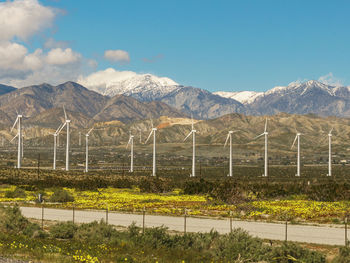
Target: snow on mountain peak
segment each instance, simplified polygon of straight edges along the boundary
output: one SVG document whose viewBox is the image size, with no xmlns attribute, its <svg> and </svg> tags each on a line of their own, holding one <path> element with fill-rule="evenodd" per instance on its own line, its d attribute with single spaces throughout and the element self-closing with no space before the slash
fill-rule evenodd
<svg viewBox="0 0 350 263">
<path fill-rule="evenodd" d="M 104 95 L 112 96 L 119 94 L 130 95 L 142 93 L 142 95 L 147 101 L 147 98 L 151 99 L 155 99 L 163 96 L 177 88 L 180 85 L 168 77 L 160 77 L 150 74 L 140 74 L 130 71 L 117 71 L 112 68 L 108 68 L 108 69 L 96 72 L 86 77 L 79 76 L 78 83 L 92 90 L 94 90 Z"/>
<path fill-rule="evenodd" d="M 212 94 L 218 95 L 225 98 L 230 98 L 238 101 L 242 103 L 243 104 L 249 104 L 253 102 L 254 100 L 264 94 L 262 93 L 264 92 L 247 91 L 233 92 L 217 91 L 219 92 L 215 92 Z"/>
</svg>

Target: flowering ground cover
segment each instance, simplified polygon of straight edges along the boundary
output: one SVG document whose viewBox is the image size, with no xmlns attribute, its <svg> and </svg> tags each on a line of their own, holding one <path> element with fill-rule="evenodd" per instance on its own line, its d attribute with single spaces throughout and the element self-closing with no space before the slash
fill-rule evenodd
<svg viewBox="0 0 350 263">
<path fill-rule="evenodd" d="M 110 188 L 101 188 L 94 190 L 79 190 L 72 188 L 63 188 L 74 197 L 74 201 L 70 202 L 58 203 L 46 202 L 45 206 L 71 209 L 73 206 L 78 209 L 104 209 L 108 208 L 110 211 L 133 212 L 142 212 L 144 208 L 147 213 L 158 214 L 175 215 L 179 216 L 184 214 L 185 208 L 188 215 L 197 216 L 213 216 L 228 217 L 231 213 L 234 217 L 243 219 L 284 220 L 285 219 L 302 222 L 338 223 L 342 221 L 350 206 L 350 201 L 340 201 L 330 202 L 305 200 L 304 196 L 297 196 L 290 200 L 256 200 L 244 202 L 238 205 L 232 205 L 216 202 L 210 197 L 206 195 L 193 194 L 191 195 L 182 194 L 180 190 L 176 190 L 165 193 L 142 193 L 138 188 L 128 189 Z M 8 186 L 3 185 L 0 189 L 0 202 L 14 202 L 24 205 L 35 205 L 36 196 L 40 191 L 34 191 L 24 190 L 25 194 L 21 197 L 6 197 L 8 192 L 12 192 L 16 190 L 16 186 Z M 55 190 L 51 188 L 41 190 L 45 199 L 49 200 Z"/>
</svg>

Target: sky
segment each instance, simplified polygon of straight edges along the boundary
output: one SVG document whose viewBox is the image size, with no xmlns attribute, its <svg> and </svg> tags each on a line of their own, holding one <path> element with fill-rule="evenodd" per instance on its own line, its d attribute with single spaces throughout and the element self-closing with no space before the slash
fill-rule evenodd
<svg viewBox="0 0 350 263">
<path fill-rule="evenodd" d="M 84 0 L 0 0 L 0 74 L 0 83 L 12 85 L 19 87 L 46 82 L 56 84 L 70 80 L 75 81 L 85 78 L 96 72 L 104 72 L 111 68 L 117 71 L 132 71 L 138 73 L 149 73 L 162 77 L 167 77 L 180 84 L 198 87 L 212 91 L 240 91 L 244 90 L 265 91 L 276 86 L 285 86 L 292 82 L 314 79 L 333 85 L 350 85 L 350 21 L 348 17 L 350 9 L 350 1 L 312 1 L 248 0 L 244 1 L 224 0 L 179 0 L 175 1 L 153 0 L 129 0 L 125 1 L 107 0 L 100 1 Z"/>
</svg>

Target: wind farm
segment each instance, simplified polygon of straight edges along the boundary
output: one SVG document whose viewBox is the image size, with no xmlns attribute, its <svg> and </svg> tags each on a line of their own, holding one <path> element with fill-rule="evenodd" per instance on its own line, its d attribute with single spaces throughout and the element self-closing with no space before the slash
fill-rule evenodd
<svg viewBox="0 0 350 263">
<path fill-rule="evenodd" d="M 230 263 L 350 263 L 350 133 L 349 26 L 350 2 L 328 1 L 243 1 L 146 1 L 105 1 L 102 6 L 95 1 L 7 0 L 0 3 L 0 263 L 59 262 L 110 263 L 114 262 L 169 263 L 225 262 Z"/>
</svg>

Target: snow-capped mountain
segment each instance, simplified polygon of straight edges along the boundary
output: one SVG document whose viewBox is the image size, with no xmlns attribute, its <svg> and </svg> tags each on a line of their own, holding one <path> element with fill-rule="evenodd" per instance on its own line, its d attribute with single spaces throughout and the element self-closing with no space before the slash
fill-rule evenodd
<svg viewBox="0 0 350 263">
<path fill-rule="evenodd" d="M 164 96 L 180 87 L 180 85 L 171 79 L 164 77 L 160 77 L 150 74 L 139 74 L 129 71 L 117 71 L 111 68 L 94 73 L 84 78 L 83 77 L 79 78 L 78 82 L 90 89 L 111 97 L 120 94 L 133 97 L 142 101 L 149 101 L 156 100 Z"/>
<path fill-rule="evenodd" d="M 219 91 L 218 92 L 214 92 L 213 94 L 226 98 L 234 99 L 234 100 L 238 101 L 243 104 L 249 104 L 255 101 L 255 99 L 263 95 L 265 93 L 261 92 L 249 91 L 231 92 Z"/>
</svg>

